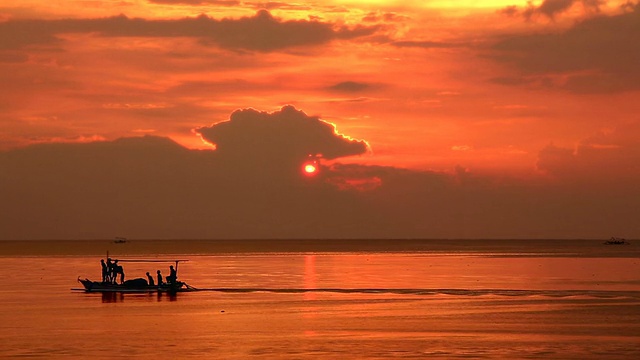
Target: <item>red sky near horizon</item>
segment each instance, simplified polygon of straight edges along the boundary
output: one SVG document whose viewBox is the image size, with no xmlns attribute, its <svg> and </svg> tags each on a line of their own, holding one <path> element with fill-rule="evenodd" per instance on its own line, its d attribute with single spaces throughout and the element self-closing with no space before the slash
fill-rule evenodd
<svg viewBox="0 0 640 360">
<path fill-rule="evenodd" d="M 34 143 L 106 140 L 148 134 L 168 137 L 189 148 L 207 147 L 191 129 L 226 120 L 235 109 L 250 108 L 270 112 L 288 104 L 336 125 L 340 133 L 369 142 L 372 153 L 345 161 L 452 172 L 457 166 L 479 172 L 534 173 L 540 169 L 541 153 L 601 152 L 605 158 L 622 148 L 626 154 L 640 136 L 640 80 L 638 40 L 640 11 L 634 1 L 607 1 L 551 0 L 527 2 L 516 0 L 470 1 L 336 1 L 259 2 L 204 0 L 61 1 L 24 0 L 19 3 L 0 1 L 0 80 L 2 84 L 0 148 L 5 150 Z"/>
</svg>

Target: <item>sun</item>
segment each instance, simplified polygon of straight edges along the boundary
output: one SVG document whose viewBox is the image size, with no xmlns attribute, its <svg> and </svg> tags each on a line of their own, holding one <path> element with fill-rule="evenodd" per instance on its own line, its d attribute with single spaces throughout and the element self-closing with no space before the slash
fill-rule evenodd
<svg viewBox="0 0 640 360">
<path fill-rule="evenodd" d="M 317 167 L 313 164 L 306 164 L 304 167 L 304 169 L 305 173 L 310 174 L 315 173 L 317 171 Z"/>
<path fill-rule="evenodd" d="M 313 162 L 308 162 L 303 165 L 303 171 L 305 175 L 310 176 L 317 174 L 318 170 L 318 166 L 316 162 L 315 161 Z"/>
</svg>

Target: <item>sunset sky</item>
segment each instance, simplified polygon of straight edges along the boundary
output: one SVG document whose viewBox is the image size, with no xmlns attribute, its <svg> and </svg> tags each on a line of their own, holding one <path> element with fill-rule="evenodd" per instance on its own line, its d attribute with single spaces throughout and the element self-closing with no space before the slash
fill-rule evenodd
<svg viewBox="0 0 640 360">
<path fill-rule="evenodd" d="M 20 0 L 0 0 L 0 211 L 0 239 L 140 237 L 251 238 L 288 237 L 517 237 L 640 237 L 640 6 L 637 1 L 576 0 L 402 1 L 353 0 L 274 2 L 222 0 Z M 307 161 L 315 161 L 321 171 L 307 176 L 302 170 Z"/>
</svg>

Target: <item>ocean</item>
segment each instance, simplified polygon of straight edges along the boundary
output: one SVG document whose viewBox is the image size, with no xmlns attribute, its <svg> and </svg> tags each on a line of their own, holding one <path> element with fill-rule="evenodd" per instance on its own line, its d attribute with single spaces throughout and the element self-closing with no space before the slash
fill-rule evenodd
<svg viewBox="0 0 640 360">
<path fill-rule="evenodd" d="M 257 240 L 248 241 L 164 240 L 129 240 L 125 243 L 102 241 L 0 241 L 0 358 L 82 359 L 86 358 L 195 359 L 640 359 L 640 242 L 631 240 L 631 245 L 604 245 L 602 240 Z M 115 259 L 187 260 L 180 263 L 178 278 L 201 291 L 175 294 L 97 294 L 78 291 L 78 278 L 100 279 L 100 260 L 108 255 Z M 159 269 L 168 274 L 168 263 L 123 263 L 127 279 L 137 278 Z"/>
</svg>

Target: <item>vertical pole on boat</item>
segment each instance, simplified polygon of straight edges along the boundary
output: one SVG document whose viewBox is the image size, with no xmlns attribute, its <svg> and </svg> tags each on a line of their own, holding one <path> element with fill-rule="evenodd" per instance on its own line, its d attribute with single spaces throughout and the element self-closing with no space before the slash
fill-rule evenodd
<svg viewBox="0 0 640 360">
<path fill-rule="evenodd" d="M 106 279 L 107 280 L 110 280 L 110 274 L 108 269 L 107 271 L 107 275 L 105 280 L 105 274 L 103 273 L 101 273 L 101 283 L 104 283 Z M 109 252 L 107 249 L 106 254 L 105 262 L 106 261 L 108 261 L 109 257 Z"/>
<path fill-rule="evenodd" d="M 175 261 L 176 267 L 175 265 L 176 277 L 176 282 L 177 280 L 177 276 L 178 268 L 179 260 L 177 260 Z"/>
</svg>

